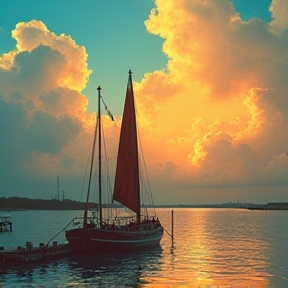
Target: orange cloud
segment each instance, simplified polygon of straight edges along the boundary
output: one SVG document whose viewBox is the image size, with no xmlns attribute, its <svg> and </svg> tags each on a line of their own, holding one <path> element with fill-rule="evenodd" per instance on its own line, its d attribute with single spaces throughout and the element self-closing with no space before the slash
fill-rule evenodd
<svg viewBox="0 0 288 288">
<path fill-rule="evenodd" d="M 168 58 L 166 71 L 158 71 L 146 75 L 141 83 L 137 83 L 136 88 L 139 112 L 148 148 L 149 160 L 155 174 L 168 175 L 163 167 L 173 167 L 166 181 L 184 181 L 193 185 L 242 185 L 262 182 L 276 165 L 275 159 L 286 153 L 287 137 L 282 134 L 287 124 L 288 101 L 286 96 L 287 86 L 287 59 L 288 53 L 284 43 L 288 40 L 287 35 L 277 38 L 270 29 L 284 14 L 280 13 L 279 5 L 288 6 L 282 1 L 273 1 L 271 7 L 274 11 L 275 19 L 270 23 L 266 23 L 259 19 L 252 19 L 247 22 L 242 20 L 230 1 L 177 1 L 157 0 L 149 18 L 145 23 L 148 31 L 164 38 L 163 51 Z M 286 28 L 286 24 L 282 22 L 281 27 Z"/>
</svg>

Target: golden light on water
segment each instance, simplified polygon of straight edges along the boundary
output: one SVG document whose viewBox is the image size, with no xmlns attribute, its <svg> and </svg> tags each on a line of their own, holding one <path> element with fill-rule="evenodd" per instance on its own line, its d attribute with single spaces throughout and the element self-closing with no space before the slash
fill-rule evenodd
<svg viewBox="0 0 288 288">
<path fill-rule="evenodd" d="M 287 211 L 251 211 L 244 209 L 196 209 L 174 208 L 174 247 L 171 247 L 171 239 L 165 231 L 160 247 L 147 251 L 136 253 L 125 252 L 119 254 L 76 255 L 48 263 L 40 263 L 32 267 L 21 266 L 21 273 L 17 273 L 12 269 L 7 271 L 0 264 L 1 280 L 4 284 L 15 283 L 32 283 L 36 285 L 44 281 L 55 284 L 80 283 L 84 285 L 109 285 L 117 287 L 151 287 L 211 288 L 281 288 L 287 286 L 287 215 Z M 51 211 L 12 211 L 12 217 L 15 222 L 13 232 L 0 237 L 0 243 L 5 249 L 13 245 L 23 245 L 23 239 L 28 239 L 37 244 L 52 238 L 55 234 L 55 230 L 61 230 L 77 211 L 55 211 L 51 215 Z M 159 208 L 156 213 L 167 232 L 171 232 L 171 209 Z M 63 242 L 63 235 L 58 235 L 57 239 L 59 243 Z M 51 227 L 44 230 L 43 227 Z"/>
<path fill-rule="evenodd" d="M 172 250 L 169 237 L 165 234 L 162 245 L 164 249 L 162 257 L 159 261 L 159 269 L 164 274 L 158 273 L 153 277 L 149 276 L 145 277 L 147 271 L 142 274 L 143 280 L 145 287 L 181 287 L 232 288 L 237 287 L 246 288 L 250 287 L 261 288 L 267 288 L 270 282 L 269 279 L 274 276 L 266 272 L 268 265 L 269 244 L 265 241 L 261 239 L 263 236 L 260 227 L 255 223 L 247 218 L 249 211 L 241 210 L 229 214 L 229 210 L 214 209 L 187 209 L 175 210 L 176 219 L 175 224 L 175 246 Z M 164 226 L 170 227 L 166 219 Z M 168 216 L 166 209 L 166 216 Z"/>
</svg>

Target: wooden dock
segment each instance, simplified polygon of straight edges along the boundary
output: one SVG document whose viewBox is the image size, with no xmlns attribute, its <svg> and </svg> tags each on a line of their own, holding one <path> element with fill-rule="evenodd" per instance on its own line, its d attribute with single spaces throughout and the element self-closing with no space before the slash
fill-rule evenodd
<svg viewBox="0 0 288 288">
<path fill-rule="evenodd" d="M 18 246 L 16 250 L 5 250 L 4 247 L 0 247 L 0 265 L 7 262 L 18 263 L 27 263 L 41 261 L 51 259 L 64 257 L 69 254 L 73 253 L 73 248 L 68 244 L 62 244 L 58 245 L 56 240 L 54 241 L 52 246 L 44 245 L 44 243 L 40 243 L 38 247 L 33 247 L 33 244 L 30 242 L 26 242 L 26 247 Z"/>
</svg>

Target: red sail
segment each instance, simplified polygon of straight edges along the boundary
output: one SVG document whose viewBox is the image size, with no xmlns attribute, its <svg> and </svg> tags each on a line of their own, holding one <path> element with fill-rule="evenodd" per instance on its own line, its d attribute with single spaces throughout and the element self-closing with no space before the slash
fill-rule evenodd
<svg viewBox="0 0 288 288">
<path fill-rule="evenodd" d="M 137 133 L 135 109 L 133 92 L 131 71 L 129 71 L 129 76 L 122 122 L 119 146 L 115 179 L 113 199 L 121 203 L 136 213 L 140 220 L 140 194 L 139 175 L 138 156 Z"/>
</svg>

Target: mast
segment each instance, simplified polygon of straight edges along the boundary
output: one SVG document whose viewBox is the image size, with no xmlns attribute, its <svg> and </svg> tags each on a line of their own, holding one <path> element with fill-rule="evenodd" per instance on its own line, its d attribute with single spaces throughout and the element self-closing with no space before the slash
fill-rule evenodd
<svg viewBox="0 0 288 288">
<path fill-rule="evenodd" d="M 139 161 L 138 157 L 139 153 L 138 153 L 137 128 L 136 115 L 134 99 L 133 83 L 132 78 L 132 73 L 131 68 L 128 73 L 129 75 L 129 79 L 128 84 L 130 81 L 131 95 L 132 95 L 133 103 L 134 122 L 134 132 L 136 135 L 135 140 L 136 146 L 135 144 L 136 154 L 136 168 L 138 177 L 137 178 L 137 190 L 138 206 L 136 214 L 137 214 L 137 219 L 140 223 L 141 217 L 141 213 L 140 194 L 140 187 L 139 168 Z"/>
<path fill-rule="evenodd" d="M 98 116 L 99 130 L 98 128 L 99 146 L 98 164 L 99 174 L 99 187 L 99 203 L 100 221 L 100 227 L 102 224 L 102 198 L 101 173 L 102 172 L 101 169 L 101 107 L 100 102 L 101 96 L 100 94 L 101 88 L 99 85 L 97 89 L 98 91 Z"/>
<path fill-rule="evenodd" d="M 97 89 L 98 91 L 98 121 L 96 121 L 94 136 L 93 143 L 91 159 L 90 171 L 89 178 L 87 195 L 86 200 L 84 215 L 83 227 L 87 229 L 87 221 L 88 207 L 90 190 L 93 171 L 93 166 L 95 150 L 96 139 L 97 126 L 99 122 L 99 201 L 100 219 L 100 223 L 102 223 L 102 205 L 101 198 L 102 200 L 101 193 L 101 118 L 100 111 L 101 113 L 100 106 L 100 99 L 101 97 L 100 92 L 101 88 L 99 85 Z"/>
</svg>

